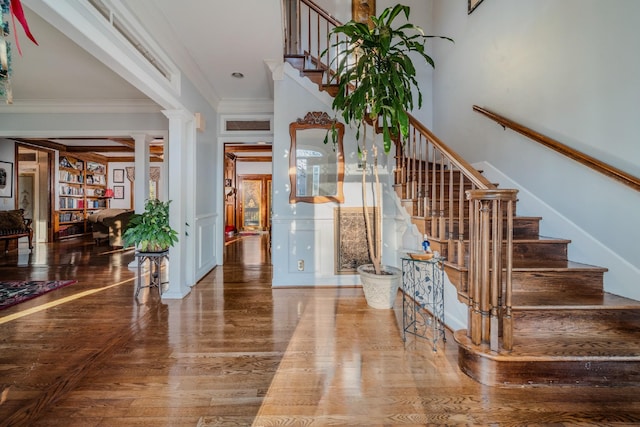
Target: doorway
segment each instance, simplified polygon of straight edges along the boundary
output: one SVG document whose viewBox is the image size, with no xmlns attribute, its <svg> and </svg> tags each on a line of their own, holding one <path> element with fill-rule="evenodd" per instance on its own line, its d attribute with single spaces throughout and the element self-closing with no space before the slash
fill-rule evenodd
<svg viewBox="0 0 640 427">
<path fill-rule="evenodd" d="M 242 231 L 270 231 L 271 215 L 271 175 L 239 175 L 238 178 L 238 213 L 239 229 Z"/>
<path fill-rule="evenodd" d="M 35 243 L 51 242 L 53 238 L 52 221 L 52 178 L 53 171 L 52 167 L 53 157 L 51 152 L 47 150 L 40 150 L 18 144 L 17 163 L 18 178 L 17 182 L 16 205 L 25 211 L 25 218 L 31 219 Z"/>
<path fill-rule="evenodd" d="M 234 234 L 244 231 L 254 232 L 271 231 L 271 188 L 272 166 L 272 149 L 271 144 L 263 143 L 225 143 L 224 148 L 225 161 L 224 168 L 224 210 L 225 236 L 231 238 Z"/>
</svg>

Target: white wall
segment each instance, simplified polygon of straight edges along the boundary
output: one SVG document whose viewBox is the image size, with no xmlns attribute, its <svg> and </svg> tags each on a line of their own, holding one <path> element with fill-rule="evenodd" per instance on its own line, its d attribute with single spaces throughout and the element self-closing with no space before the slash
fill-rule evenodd
<svg viewBox="0 0 640 427">
<path fill-rule="evenodd" d="M 272 175 L 272 162 L 245 162 L 238 160 L 236 163 L 236 175 L 251 175 L 255 174 L 262 175 Z"/>
<path fill-rule="evenodd" d="M 7 162 L 12 164 L 12 171 L 15 171 L 15 144 L 13 141 L 0 138 L 0 161 Z M 15 209 L 15 195 L 16 189 L 15 182 L 15 172 L 13 176 L 10 182 L 14 182 L 14 186 L 11 192 L 12 197 L 0 197 L 0 210 L 10 210 Z M 8 174 L 9 165 L 3 164 L 1 165 L 6 168 Z"/>
<path fill-rule="evenodd" d="M 133 209 L 134 207 L 131 203 L 131 195 L 133 188 L 133 183 L 126 177 L 126 167 L 133 167 L 135 166 L 133 162 L 109 162 L 108 167 L 108 171 L 107 184 L 108 188 L 114 189 L 115 186 L 120 186 L 124 187 L 124 199 L 111 198 L 109 202 L 109 208 L 126 209 Z M 120 183 L 114 182 L 114 170 L 118 169 L 123 170 L 124 176 L 124 182 Z"/>
<path fill-rule="evenodd" d="M 306 78 L 300 78 L 297 71 L 285 64 L 284 78 L 275 82 L 273 166 L 273 211 L 272 258 L 274 267 L 273 286 L 310 285 L 350 285 L 359 283 L 358 275 L 335 275 L 334 209 L 340 205 L 336 203 L 289 203 L 289 153 L 290 147 L 289 124 L 311 111 L 323 111 L 333 116 L 330 105 L 331 99 L 326 93 L 318 91 L 317 87 Z M 362 207 L 362 197 L 360 180 L 361 174 L 357 169 L 358 157 L 353 129 L 347 127 L 344 139 L 344 153 L 345 165 L 344 188 L 345 200 L 341 207 Z M 384 261 L 395 266 L 396 259 L 394 250 L 397 246 L 393 221 L 395 210 L 393 203 L 384 203 L 383 208 L 388 218 L 383 225 L 383 236 L 386 254 L 389 247 L 391 251 Z M 381 179 L 388 183 L 389 176 L 386 170 L 386 160 L 383 155 Z M 297 260 L 304 260 L 305 270 L 301 273 L 297 269 Z M 387 197 L 391 194 L 390 187 L 384 186 Z"/>
<path fill-rule="evenodd" d="M 542 234 L 571 239 L 582 244 L 570 245 L 569 256 L 574 260 L 610 268 L 605 277 L 605 290 L 640 300 L 640 253 L 637 249 L 640 233 L 636 218 L 640 209 L 639 193 L 501 127 L 471 110 L 474 103 L 497 112 L 551 137 L 640 177 L 640 119 L 637 106 L 640 95 L 640 44 L 637 30 L 640 20 L 640 2 L 633 0 L 619 0 L 614 3 L 595 0 L 540 0 L 525 2 L 506 0 L 485 0 L 471 15 L 467 15 L 467 0 L 434 0 L 435 31 L 455 38 L 455 45 L 437 44 L 434 50 L 436 65 L 434 77 L 434 132 L 470 162 L 488 162 L 503 174 L 524 187 L 536 198 L 556 211 L 558 215 L 542 221 Z M 522 214 L 537 214 L 525 203 L 520 203 L 517 211 Z"/>
</svg>

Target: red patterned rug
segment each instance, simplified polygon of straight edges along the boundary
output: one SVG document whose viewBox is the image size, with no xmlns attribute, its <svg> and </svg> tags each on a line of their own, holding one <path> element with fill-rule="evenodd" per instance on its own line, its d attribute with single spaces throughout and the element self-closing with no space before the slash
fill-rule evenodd
<svg viewBox="0 0 640 427">
<path fill-rule="evenodd" d="M 52 291 L 72 284 L 78 282 L 75 280 L 51 280 L 47 281 L 0 281 L 0 310 L 10 307 L 14 305 L 31 299 Z"/>
</svg>

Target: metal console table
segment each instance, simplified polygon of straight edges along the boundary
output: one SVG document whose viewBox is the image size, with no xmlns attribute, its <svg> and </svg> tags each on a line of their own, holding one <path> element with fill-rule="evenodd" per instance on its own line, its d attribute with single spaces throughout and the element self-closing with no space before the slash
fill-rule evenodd
<svg viewBox="0 0 640 427">
<path fill-rule="evenodd" d="M 162 294 L 162 285 L 168 282 L 162 282 L 161 277 L 161 270 L 163 262 L 168 259 L 169 250 L 167 250 L 160 252 L 142 252 L 136 251 L 135 256 L 138 260 L 137 269 L 137 283 L 135 296 L 137 297 L 142 288 L 146 288 L 157 287 L 160 297 Z M 143 263 L 148 260 L 150 264 L 149 271 L 149 281 L 147 285 L 143 285 L 142 268 Z"/>
<path fill-rule="evenodd" d="M 433 346 L 433 351 L 437 351 L 437 342 L 440 337 L 445 341 L 444 316 L 444 273 L 442 265 L 443 258 L 433 258 L 429 260 L 418 260 L 408 256 L 402 258 L 403 321 L 403 341 L 406 341 L 406 334 L 409 333 L 429 340 L 428 331 L 431 330 L 431 338 Z"/>
</svg>

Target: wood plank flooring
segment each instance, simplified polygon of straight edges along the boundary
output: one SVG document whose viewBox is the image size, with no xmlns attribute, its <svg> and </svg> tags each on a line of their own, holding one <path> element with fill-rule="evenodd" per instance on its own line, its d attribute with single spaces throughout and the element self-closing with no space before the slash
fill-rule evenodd
<svg viewBox="0 0 640 427">
<path fill-rule="evenodd" d="M 640 425 L 640 387 L 486 387 L 470 379 L 457 367 L 457 346 L 449 333 L 435 354 L 427 341 L 409 335 L 403 344 L 398 310 L 378 310 L 367 308 L 360 288 L 272 289 L 270 260 L 266 236 L 247 236 L 225 247 L 225 265 L 210 272 L 184 300 L 160 300 L 155 289 L 145 289 L 134 299 L 135 272 L 127 267 L 134 257 L 130 250 L 107 253 L 107 248 L 80 241 L 38 245 L 30 256 L 23 248 L 0 257 L 0 279 L 77 279 L 77 283 L 0 312 L 0 426 L 181 426 L 474 425 Z"/>
</svg>

